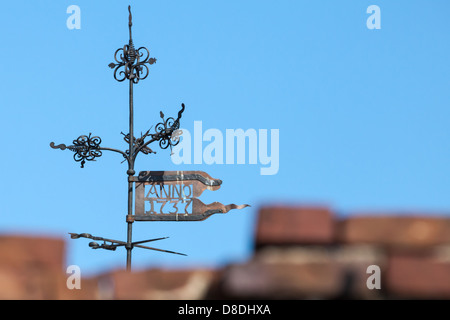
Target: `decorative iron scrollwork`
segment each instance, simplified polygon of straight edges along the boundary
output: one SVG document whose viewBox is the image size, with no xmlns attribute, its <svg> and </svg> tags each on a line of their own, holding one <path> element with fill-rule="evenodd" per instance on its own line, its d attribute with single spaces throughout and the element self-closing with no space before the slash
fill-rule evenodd
<svg viewBox="0 0 450 320">
<path fill-rule="evenodd" d="M 117 81 L 121 82 L 126 79 L 131 80 L 136 84 L 141 80 L 143 80 L 147 77 L 149 73 L 149 69 L 146 64 L 152 65 L 156 62 L 156 58 L 149 58 L 149 51 L 144 46 L 136 50 L 133 44 L 131 39 L 130 44 L 123 47 L 117 50 L 114 57 L 117 63 L 109 63 L 109 68 L 114 69 L 114 77 Z M 142 53 L 141 50 L 146 50 Z"/>
<path fill-rule="evenodd" d="M 180 126 L 180 120 L 185 109 L 184 103 L 182 105 L 182 109 L 179 111 L 177 119 L 170 117 L 165 120 L 163 112 L 160 112 L 160 116 L 163 121 L 157 124 L 155 128 L 156 135 L 154 135 L 159 141 L 159 146 L 163 149 L 171 148 L 177 145 L 180 141 L 179 137 L 183 133 L 179 130 Z"/>
<path fill-rule="evenodd" d="M 101 138 L 97 136 L 91 137 L 91 132 L 88 136 L 84 135 L 79 137 L 73 141 L 74 146 L 68 146 L 67 148 L 72 151 L 75 152 L 74 157 L 75 162 L 81 162 L 81 168 L 84 168 L 85 161 L 95 161 L 95 158 L 102 156 L 102 152 L 99 150 L 101 141 Z"/>
<path fill-rule="evenodd" d="M 74 156 L 74 160 L 77 162 L 81 162 L 81 168 L 84 168 L 84 164 L 88 161 L 95 161 L 95 158 L 102 157 L 102 152 L 100 149 L 101 138 L 97 136 L 91 137 L 91 132 L 88 136 L 84 135 L 79 137 L 73 141 L 73 145 L 67 146 L 64 144 L 60 144 L 55 146 L 54 142 L 51 142 L 50 145 L 53 149 L 59 149 L 63 150 L 68 149 L 75 153 Z"/>
<path fill-rule="evenodd" d="M 185 109 L 185 105 L 182 103 L 182 109 L 178 112 L 178 116 L 175 120 L 172 116 L 166 119 L 165 118 L 164 114 L 161 110 L 160 116 L 163 121 L 159 123 L 155 126 L 155 133 L 150 133 L 151 128 L 144 134 L 139 138 L 133 138 L 134 157 L 140 152 L 145 154 L 156 153 L 147 146 L 155 141 L 159 141 L 159 146 L 163 149 L 171 148 L 177 145 L 180 141 L 180 137 L 182 133 L 182 130 L 180 130 L 180 120 Z M 131 135 L 122 133 L 124 135 L 124 139 L 128 144 Z M 146 137 L 150 137 L 150 141 L 145 141 Z M 129 155 L 129 150 L 127 150 L 125 154 Z"/>
<path fill-rule="evenodd" d="M 147 78 L 149 71 L 147 64 L 151 65 L 157 62 L 156 58 L 151 58 L 148 49 L 144 47 L 141 47 L 136 50 L 132 39 L 132 16 L 130 6 L 129 9 L 129 32 L 130 36 L 129 43 L 122 48 L 120 48 L 114 53 L 114 58 L 117 63 L 112 62 L 108 66 L 112 69 L 114 69 L 114 77 L 117 81 L 121 82 L 126 79 L 131 80 L 136 84 L 141 80 Z"/>
<path fill-rule="evenodd" d="M 157 153 L 151 149 L 149 145 L 154 142 L 158 142 L 162 149 L 172 148 L 180 142 L 180 137 L 182 133 L 180 129 L 180 120 L 185 109 L 185 105 L 183 103 L 176 119 L 172 117 L 165 119 L 164 113 L 160 112 L 161 121 L 155 127 L 153 133 L 151 128 L 139 138 L 134 137 L 133 132 L 126 134 L 122 132 L 125 141 L 130 145 L 129 149 L 124 151 L 111 148 L 100 147 L 101 139 L 98 137 L 94 137 L 83 135 L 74 140 L 72 146 L 67 146 L 64 144 L 56 145 L 52 142 L 50 146 L 55 149 L 59 149 L 63 150 L 68 149 L 74 152 L 74 160 L 81 163 L 82 169 L 87 161 L 93 161 L 102 155 L 102 151 L 112 151 L 121 154 L 131 167 L 133 167 L 135 159 L 140 152 L 146 154 Z M 117 81 L 121 82 L 127 79 L 130 80 L 131 84 L 135 84 L 147 77 L 149 73 L 149 66 L 156 62 L 156 58 L 151 58 L 148 49 L 144 47 L 135 48 L 132 37 L 132 18 L 131 9 L 129 5 L 128 9 L 129 13 L 129 43 L 115 52 L 114 56 L 115 62 L 109 64 L 109 68 L 114 69 L 114 77 Z M 130 93 L 130 101 L 133 101 L 132 90 Z M 130 113 L 130 115 L 131 121 L 134 121 Z M 132 110 L 132 104 L 130 104 L 130 110 Z"/>
<path fill-rule="evenodd" d="M 147 155 L 148 154 L 153 153 L 157 153 L 147 146 L 143 146 L 145 142 L 145 138 L 149 136 L 150 136 L 150 128 L 143 136 L 142 133 L 140 138 L 137 138 L 133 137 L 133 142 L 134 150 L 138 150 Z M 121 134 L 124 135 L 124 140 L 128 145 L 130 141 L 130 134 L 125 134 L 122 131 Z M 129 150 L 125 150 L 126 154 L 129 155 Z"/>
</svg>

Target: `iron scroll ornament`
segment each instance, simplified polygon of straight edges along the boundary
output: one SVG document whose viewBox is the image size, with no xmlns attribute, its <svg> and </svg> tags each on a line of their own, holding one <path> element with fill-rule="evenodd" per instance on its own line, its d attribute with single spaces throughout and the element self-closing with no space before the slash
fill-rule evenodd
<svg viewBox="0 0 450 320">
<path fill-rule="evenodd" d="M 143 135 L 139 138 L 133 138 L 133 147 L 134 153 L 130 155 L 129 150 L 123 151 L 111 148 L 100 147 L 102 141 L 100 137 L 96 136 L 86 135 L 82 135 L 73 141 L 73 145 L 66 146 L 65 144 L 56 145 L 52 141 L 49 146 L 54 149 L 59 149 L 63 150 L 68 149 L 74 153 L 74 160 L 77 162 L 81 162 L 81 168 L 84 168 L 86 161 L 96 161 L 97 158 L 102 156 L 102 151 L 111 151 L 119 153 L 129 162 L 134 161 L 139 153 L 140 151 L 144 154 L 156 153 L 148 146 L 154 142 L 159 142 L 159 146 L 163 149 L 172 148 L 180 142 L 180 135 L 182 134 L 182 130 L 180 130 L 180 120 L 185 109 L 185 105 L 182 104 L 177 118 L 170 117 L 165 120 L 164 115 L 161 111 L 159 116 L 163 119 L 155 127 L 155 133 L 150 133 L 151 128 Z M 123 132 L 125 142 L 129 143 L 129 134 L 125 135 Z M 149 136 L 150 140 L 146 141 Z"/>
<path fill-rule="evenodd" d="M 100 137 L 92 137 L 83 135 L 74 140 L 73 145 L 69 146 L 62 144 L 56 146 L 53 142 L 49 145 L 55 149 L 59 149 L 63 150 L 68 149 L 75 152 L 74 158 L 76 162 L 81 162 L 82 169 L 87 161 L 93 161 L 102 155 L 102 151 L 106 150 L 120 153 L 129 164 L 132 167 L 137 156 L 141 151 L 144 154 L 156 153 L 148 146 L 152 143 L 158 141 L 161 149 L 171 149 L 179 143 L 182 132 L 180 129 L 180 121 L 186 105 L 182 104 L 177 118 L 170 117 L 165 120 L 164 115 L 161 111 L 159 116 L 163 119 L 155 127 L 155 132 L 151 134 L 151 128 L 143 135 L 139 138 L 135 138 L 132 134 L 132 141 L 130 144 L 130 133 L 126 134 L 122 133 L 125 141 L 129 144 L 129 149 L 124 151 L 111 148 L 106 148 L 100 147 L 101 140 Z M 131 84 L 135 84 L 147 77 L 149 73 L 148 65 L 155 64 L 156 58 L 150 58 L 149 51 L 144 47 L 135 49 L 132 37 L 132 20 L 131 7 L 128 5 L 129 17 L 129 43 L 122 48 L 116 50 L 114 59 L 118 63 L 110 63 L 109 67 L 114 69 L 114 79 L 120 82 L 129 79 Z M 130 101 L 133 99 L 132 93 L 130 93 Z M 130 147 L 134 151 L 130 154 Z M 150 140 L 146 141 L 147 137 Z"/>
<path fill-rule="evenodd" d="M 91 132 L 88 136 L 82 135 L 73 141 L 73 145 L 67 146 L 65 144 L 61 144 L 56 146 L 52 141 L 49 145 L 54 149 L 59 149 L 63 150 L 68 149 L 74 153 L 74 160 L 77 162 L 81 162 L 81 168 L 84 168 L 84 164 L 88 161 L 95 161 L 95 158 L 102 157 L 102 152 L 100 149 L 101 138 L 97 136 L 91 137 Z"/>
<path fill-rule="evenodd" d="M 171 149 L 175 146 L 180 142 L 180 137 L 182 134 L 182 130 L 180 130 L 180 120 L 185 109 L 184 103 L 182 103 L 181 108 L 176 119 L 172 117 L 165 119 L 164 113 L 160 110 L 160 116 L 163 121 L 159 123 L 155 126 L 155 133 L 151 133 L 151 128 L 143 135 L 139 138 L 133 138 L 133 148 L 134 152 L 133 157 L 136 157 L 139 152 L 146 154 L 155 153 L 149 146 L 152 142 L 159 141 L 159 145 L 161 149 L 167 149 L 169 146 Z M 130 138 L 130 133 L 126 134 L 122 133 L 124 136 L 124 141 L 128 143 Z M 146 137 L 150 137 L 150 141 L 145 141 Z M 125 150 L 126 154 L 129 155 L 129 150 Z"/>
<path fill-rule="evenodd" d="M 136 85 L 140 80 L 144 80 L 149 75 L 149 69 L 146 64 L 152 65 L 158 61 L 154 58 L 149 58 L 150 55 L 148 49 L 144 47 L 142 47 L 136 50 L 131 40 L 129 45 L 126 45 L 122 48 L 118 49 L 115 53 L 114 59 L 118 63 L 110 63 L 108 66 L 112 69 L 114 69 L 114 76 L 115 80 L 121 82 L 127 79 L 132 80 Z"/>
<path fill-rule="evenodd" d="M 74 157 L 75 162 L 81 162 L 81 167 L 83 168 L 86 161 L 95 161 L 95 158 L 102 157 L 102 152 L 98 149 L 100 148 L 101 138 L 97 136 L 91 137 L 91 132 L 88 136 L 84 135 L 79 137 L 73 141 L 74 147 L 70 148 L 71 150 L 75 152 Z"/>
<path fill-rule="evenodd" d="M 185 105 L 182 103 L 182 109 L 178 113 L 177 119 L 170 117 L 164 120 L 164 115 L 161 111 L 160 116 L 163 121 L 157 124 L 155 128 L 156 133 L 155 135 L 159 140 L 159 145 L 161 149 L 166 149 L 169 147 L 171 148 L 177 145 L 180 141 L 179 137 L 183 133 L 180 129 L 180 120 L 185 109 Z"/>
</svg>

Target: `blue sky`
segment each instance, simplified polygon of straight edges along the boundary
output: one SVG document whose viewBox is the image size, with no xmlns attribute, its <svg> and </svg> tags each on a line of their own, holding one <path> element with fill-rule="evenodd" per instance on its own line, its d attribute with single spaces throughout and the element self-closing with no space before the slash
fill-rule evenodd
<svg viewBox="0 0 450 320">
<path fill-rule="evenodd" d="M 176 116 L 182 102 L 187 106 L 181 124 L 192 133 L 195 121 L 202 121 L 203 129 L 280 129 L 279 173 L 271 176 L 260 176 L 260 165 L 174 165 L 170 158 L 170 151 L 155 149 L 158 154 L 138 157 L 135 170 L 202 170 L 223 181 L 221 189 L 215 192 L 207 191 L 201 197 L 202 202 L 247 203 L 253 207 L 193 223 L 166 223 L 140 222 L 134 224 L 133 240 L 167 236 L 171 238 L 151 245 L 188 254 L 184 257 L 136 249 L 133 253 L 133 267 L 214 267 L 247 260 L 251 254 L 255 219 L 259 206 L 276 203 L 329 205 L 339 216 L 368 212 L 450 214 L 449 84 L 450 26 L 447 20 L 449 5 L 447 1 L 323 1 L 252 1 L 133 1 L 133 36 L 136 46 L 145 46 L 158 61 L 152 66 L 149 77 L 135 86 L 135 131 L 137 135 L 159 122 L 160 109 L 168 116 Z M 126 240 L 126 166 L 119 155 L 105 152 L 97 162 L 88 162 L 82 170 L 71 152 L 50 149 L 49 142 L 69 144 L 81 134 L 100 135 L 104 147 L 127 149 L 120 133 L 128 131 L 128 84 L 114 81 L 109 65 L 116 50 L 128 42 L 128 1 L 18 1 L 3 3 L 0 15 L 2 73 L 0 90 L 1 108 L 0 127 L 2 132 L 0 232 L 64 237 L 67 241 L 67 264 L 77 264 L 86 274 L 125 266 L 125 249 L 113 252 L 88 249 L 88 240 L 68 240 L 67 232 L 87 232 L 101 236 Z M 81 30 L 68 30 L 66 7 L 75 4 L 81 8 Z M 381 30 L 369 30 L 366 25 L 368 5 L 379 5 L 381 12 Z"/>
</svg>

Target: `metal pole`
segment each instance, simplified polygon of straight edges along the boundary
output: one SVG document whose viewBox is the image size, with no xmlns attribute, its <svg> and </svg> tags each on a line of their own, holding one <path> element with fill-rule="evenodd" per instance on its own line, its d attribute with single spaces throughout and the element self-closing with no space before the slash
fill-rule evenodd
<svg viewBox="0 0 450 320">
<path fill-rule="evenodd" d="M 114 61 L 107 66 L 114 70 L 114 79 L 120 82 L 129 79 L 129 134 L 124 136 L 124 140 L 129 143 L 129 148 L 125 151 L 111 148 L 101 147 L 101 140 L 99 136 L 84 135 L 80 136 L 70 145 L 50 143 L 50 148 L 63 150 L 68 149 L 74 153 L 74 160 L 81 163 L 82 169 L 87 161 L 93 161 L 102 156 L 102 151 L 112 151 L 121 154 L 128 163 L 128 210 L 126 218 L 127 228 L 127 242 L 95 237 L 86 233 L 79 234 L 71 233 L 71 239 L 77 239 L 81 237 L 106 241 L 100 245 L 92 241 L 89 246 L 94 249 L 100 249 L 115 250 L 117 246 L 125 246 L 127 252 L 126 267 L 127 271 L 131 271 L 132 248 L 136 247 L 170 253 L 181 254 L 176 252 L 149 247 L 140 245 L 140 243 L 159 240 L 163 238 L 132 242 L 132 225 L 135 219 L 133 215 L 134 181 L 135 172 L 134 168 L 136 156 L 141 152 L 144 154 L 155 153 L 148 146 L 154 142 L 159 142 L 160 147 L 163 149 L 171 148 L 179 142 L 174 143 L 173 138 L 179 136 L 179 122 L 184 111 L 184 103 L 178 114 L 177 119 L 169 118 L 165 120 L 162 111 L 161 114 L 162 122 L 158 123 L 155 129 L 155 133 L 150 133 L 150 129 L 137 140 L 134 135 L 133 85 L 146 78 L 149 73 L 149 67 L 146 65 L 151 65 L 155 63 L 157 59 L 151 57 L 147 48 L 141 47 L 136 50 L 132 38 L 132 20 L 131 7 L 128 5 L 129 17 L 129 43 L 122 48 L 117 49 L 114 55 Z M 150 140 L 144 141 L 149 136 Z M 106 242 L 112 242 L 108 245 Z"/>
<path fill-rule="evenodd" d="M 133 127 L 134 123 L 133 104 L 133 81 L 131 78 L 129 81 L 129 160 L 129 168 L 127 172 L 128 176 L 128 204 L 127 227 L 127 245 L 126 243 L 127 256 L 126 267 L 127 271 L 131 271 L 131 258 L 133 246 L 132 243 L 132 225 L 133 221 L 130 219 L 132 216 L 133 192 L 133 182 L 129 180 L 135 174 L 134 167 L 134 136 Z"/>
</svg>

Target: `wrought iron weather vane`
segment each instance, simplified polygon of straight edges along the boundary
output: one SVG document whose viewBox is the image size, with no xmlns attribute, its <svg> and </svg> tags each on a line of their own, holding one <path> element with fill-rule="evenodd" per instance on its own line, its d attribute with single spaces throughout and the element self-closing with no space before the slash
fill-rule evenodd
<svg viewBox="0 0 450 320">
<path fill-rule="evenodd" d="M 167 118 L 160 112 L 161 121 L 154 126 L 154 132 L 151 128 L 139 138 L 134 137 L 134 119 L 133 86 L 149 76 L 149 66 L 156 63 L 156 59 L 151 57 L 147 48 L 143 47 L 135 48 L 132 37 L 132 18 L 131 7 L 128 5 L 129 17 L 129 43 L 115 51 L 114 57 L 115 61 L 108 65 L 114 72 L 114 79 L 120 82 L 129 80 L 129 133 L 122 135 L 129 148 L 125 151 L 101 146 L 101 138 L 92 134 L 80 136 L 74 140 L 72 145 L 50 143 L 50 148 L 63 150 L 67 149 L 74 152 L 74 160 L 81 163 L 81 169 L 89 161 L 93 161 L 102 156 L 104 150 L 120 153 L 128 164 L 128 213 L 126 217 L 127 227 L 127 242 L 94 236 L 86 233 L 79 234 L 70 233 L 72 239 L 85 238 L 103 242 L 103 245 L 93 241 L 88 245 L 94 249 L 104 249 L 113 251 L 120 246 L 124 246 L 127 251 L 127 270 L 131 270 L 131 255 L 133 247 L 184 255 L 176 252 L 143 246 L 142 243 L 167 239 L 161 238 L 132 242 L 132 225 L 134 221 L 201 221 L 216 213 L 226 213 L 232 209 L 241 209 L 249 205 L 238 206 L 233 204 L 225 206 L 217 202 L 206 205 L 196 198 L 206 189 L 213 190 L 220 188 L 221 180 L 213 179 L 204 172 L 184 171 L 171 172 L 157 171 L 142 171 L 136 178 L 134 169 L 136 157 L 141 153 L 146 154 L 156 153 L 149 147 L 153 143 L 158 143 L 161 149 L 172 148 L 180 142 L 180 121 L 186 105 L 182 104 L 176 119 L 172 117 Z M 166 212 L 164 208 L 167 203 L 172 203 L 172 209 Z M 133 214 L 133 192 L 135 196 L 135 214 Z M 155 203 L 160 205 L 159 211 L 155 211 Z M 180 209 L 177 205 L 181 203 L 184 207 Z M 150 206 L 150 210 L 145 209 L 146 204 Z"/>
</svg>

